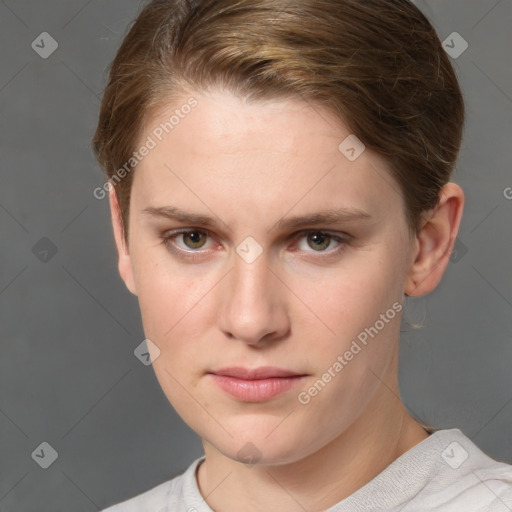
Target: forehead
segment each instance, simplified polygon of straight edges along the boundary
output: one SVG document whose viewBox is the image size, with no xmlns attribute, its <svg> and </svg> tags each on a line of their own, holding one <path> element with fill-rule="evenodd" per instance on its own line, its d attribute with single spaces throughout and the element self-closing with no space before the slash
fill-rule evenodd
<svg viewBox="0 0 512 512">
<path fill-rule="evenodd" d="M 298 207 L 304 210 L 319 207 L 350 207 L 382 213 L 395 205 L 398 211 L 403 207 L 400 193 L 384 159 L 366 148 L 357 156 L 363 148 L 347 127 L 330 112 L 316 105 L 297 99 L 288 99 L 249 103 L 226 92 L 217 92 L 206 95 L 195 93 L 174 100 L 169 106 L 159 110 L 147 121 L 142 143 L 150 137 L 155 145 L 137 167 L 133 184 L 133 194 L 140 203 L 150 203 L 154 206 L 185 201 L 204 212 L 208 202 L 220 208 L 252 208 L 253 215 Z M 192 96 L 197 104 L 192 108 L 181 108 L 189 103 Z"/>
</svg>

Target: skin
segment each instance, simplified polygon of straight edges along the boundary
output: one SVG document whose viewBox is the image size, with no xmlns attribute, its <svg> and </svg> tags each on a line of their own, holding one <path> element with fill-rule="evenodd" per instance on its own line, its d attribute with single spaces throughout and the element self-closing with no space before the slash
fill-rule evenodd
<svg viewBox="0 0 512 512">
<path fill-rule="evenodd" d="M 298 401 L 298 393 L 308 389 L 350 346 L 351 342 L 406 294 L 417 297 L 433 291 L 443 275 L 459 226 L 465 197 L 460 187 L 450 182 L 442 190 L 439 205 L 425 215 L 421 230 L 415 236 L 408 231 L 403 199 L 385 161 L 367 148 L 355 161 L 349 161 L 337 147 L 351 132 L 327 111 L 294 98 L 250 104 L 219 90 L 205 94 L 193 93 L 199 104 L 137 166 L 133 180 L 127 246 L 114 189 L 110 193 L 113 228 L 119 256 L 118 269 L 128 289 L 138 296 L 145 334 L 161 351 L 152 365 L 165 395 L 186 423 L 202 437 L 206 459 L 197 472 L 198 487 L 209 506 L 219 512 L 278 510 L 285 512 L 326 510 L 367 483 L 395 459 L 429 436 L 404 408 L 398 393 L 399 313 L 305 406 Z M 249 403 L 231 397 L 213 383 L 208 371 L 228 366 L 260 367 L 276 366 L 308 375 L 295 388 L 265 402 Z M 364 210 L 371 217 L 282 229 L 277 222 L 288 217 L 342 208 Z M 218 223 L 207 230 L 199 226 L 141 212 L 148 207 L 170 206 L 211 217 Z M 246 263 L 235 250 L 248 235 L 254 238 L 264 251 L 253 263 Z M 177 256 L 162 243 L 163 236 L 183 227 L 195 232 L 195 237 L 177 236 L 168 244 L 182 254 L 195 251 L 195 260 Z M 152 117 L 141 141 L 189 97 L 185 97 Z M 318 248 L 303 229 L 347 237 L 341 244 L 333 237 Z M 239 452 L 248 443 L 257 448 L 255 464 L 243 464 Z"/>
</svg>

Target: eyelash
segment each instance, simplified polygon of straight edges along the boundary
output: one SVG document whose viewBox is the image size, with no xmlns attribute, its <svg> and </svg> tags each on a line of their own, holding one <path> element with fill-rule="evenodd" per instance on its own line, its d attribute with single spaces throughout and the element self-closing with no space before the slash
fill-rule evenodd
<svg viewBox="0 0 512 512">
<path fill-rule="evenodd" d="M 208 232 L 202 229 L 195 229 L 191 228 L 172 231 L 160 237 L 161 242 L 166 248 L 179 257 L 194 260 L 201 256 L 205 251 L 184 250 L 176 247 L 173 243 L 174 239 L 183 234 L 200 233 L 212 238 Z M 299 240 L 312 234 L 320 234 L 330 236 L 331 240 L 339 243 L 339 245 L 334 249 L 322 251 L 305 251 L 315 254 L 315 252 L 319 255 L 325 255 L 324 258 L 338 255 L 344 248 L 351 238 L 348 234 L 341 236 L 328 231 L 323 231 L 318 229 L 316 230 L 303 230 L 296 233 L 291 237 L 295 240 Z M 312 256 L 315 258 L 323 256 Z"/>
</svg>

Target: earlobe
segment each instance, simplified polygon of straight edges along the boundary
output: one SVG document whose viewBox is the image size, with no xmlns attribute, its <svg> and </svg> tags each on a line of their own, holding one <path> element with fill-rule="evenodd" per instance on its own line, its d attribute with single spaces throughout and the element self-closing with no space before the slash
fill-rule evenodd
<svg viewBox="0 0 512 512">
<path fill-rule="evenodd" d="M 130 292 L 137 295 L 130 253 L 126 243 L 120 206 L 115 192 L 114 187 L 110 187 L 109 194 L 109 199 L 112 223 L 114 235 L 118 256 L 118 268 L 120 275 Z"/>
<path fill-rule="evenodd" d="M 413 259 L 407 278 L 404 293 L 410 296 L 421 296 L 433 291 L 440 281 L 448 264 L 453 247 L 455 243 L 461 221 L 464 202 L 464 194 L 460 186 L 453 183 L 448 183 L 441 189 L 439 203 L 427 216 L 422 227 L 416 237 Z"/>
</svg>

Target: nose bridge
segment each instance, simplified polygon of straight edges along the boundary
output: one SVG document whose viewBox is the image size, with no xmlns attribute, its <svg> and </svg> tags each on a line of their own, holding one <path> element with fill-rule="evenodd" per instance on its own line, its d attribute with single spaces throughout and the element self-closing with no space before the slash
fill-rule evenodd
<svg viewBox="0 0 512 512">
<path fill-rule="evenodd" d="M 272 273 L 269 267 L 268 258 L 263 254 L 252 262 L 247 262 L 242 258 L 237 256 L 234 263 L 233 271 L 231 277 L 233 295 L 243 302 L 252 302 L 256 301 L 257 304 L 262 304 L 270 299 L 269 294 L 265 294 L 263 290 L 269 290 Z"/>
<path fill-rule="evenodd" d="M 270 267 L 267 255 L 263 252 L 254 260 L 250 262 L 237 254 L 234 255 L 233 269 L 229 274 L 222 291 L 222 298 L 219 316 L 220 328 L 229 336 L 252 344 L 256 343 L 269 334 L 282 335 L 288 328 L 288 321 L 283 292 L 279 289 L 281 285 Z"/>
</svg>

